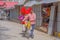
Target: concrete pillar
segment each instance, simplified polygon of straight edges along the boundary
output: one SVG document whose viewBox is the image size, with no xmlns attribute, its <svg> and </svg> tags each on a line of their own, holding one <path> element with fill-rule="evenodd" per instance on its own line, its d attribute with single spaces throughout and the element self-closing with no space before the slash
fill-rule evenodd
<svg viewBox="0 0 60 40">
<path fill-rule="evenodd" d="M 43 21 L 42 17 L 42 13 L 41 9 L 42 11 L 41 6 L 40 4 L 40 26 L 42 25 L 42 21 Z"/>
<path fill-rule="evenodd" d="M 60 3 L 58 3 L 58 8 L 57 19 L 57 32 L 60 32 Z"/>
<path fill-rule="evenodd" d="M 48 33 L 50 36 L 53 32 L 53 31 L 54 19 L 55 15 L 54 17 L 55 10 L 55 6 L 51 6 L 51 8 L 50 19 L 48 27 Z"/>
</svg>

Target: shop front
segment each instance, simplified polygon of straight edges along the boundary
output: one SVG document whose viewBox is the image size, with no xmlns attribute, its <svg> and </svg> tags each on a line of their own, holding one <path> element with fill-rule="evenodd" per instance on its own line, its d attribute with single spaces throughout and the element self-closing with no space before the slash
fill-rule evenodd
<svg viewBox="0 0 60 40">
<path fill-rule="evenodd" d="M 48 33 L 49 22 L 50 18 L 51 6 L 53 6 L 53 3 L 46 3 L 42 2 L 42 3 L 37 2 L 37 4 L 35 3 L 36 4 L 30 3 L 32 4 L 28 3 L 27 2 L 26 6 L 32 7 L 34 12 L 36 13 L 36 29 L 40 31 L 42 31 L 46 33 Z M 29 4 L 31 5 L 28 5 Z"/>
<path fill-rule="evenodd" d="M 50 18 L 51 6 L 54 4 L 50 3 L 47 3 L 49 4 L 42 4 L 41 7 L 41 13 L 42 19 L 42 23 L 40 28 L 42 31 L 47 33 L 48 31 L 48 27 Z"/>
<path fill-rule="evenodd" d="M 56 37 L 59 37 L 60 39 L 60 2 L 55 0 L 56 1 L 52 0 L 53 1 L 42 1 L 39 5 L 37 2 L 37 5 L 30 6 L 34 9 L 33 10 L 36 14 L 36 29 L 40 31 L 42 31 L 50 35 L 52 35 Z"/>
<path fill-rule="evenodd" d="M 40 31 L 42 31 L 50 35 L 54 35 L 53 34 L 56 29 L 56 26 L 53 26 L 57 24 L 55 24 L 56 20 L 56 15 L 58 12 L 57 13 L 58 7 L 57 6 L 57 2 L 54 3 L 54 2 L 50 3 L 46 3 L 42 4 L 38 5 L 40 4 L 32 6 L 33 10 L 36 14 L 36 29 Z"/>
<path fill-rule="evenodd" d="M 11 9 L 10 10 L 10 20 L 15 22 L 19 22 L 18 18 L 19 14 L 20 10 L 19 12 L 20 7 L 19 6 L 15 6 L 15 8 Z"/>
<path fill-rule="evenodd" d="M 60 1 L 56 1 L 52 2 L 52 3 L 53 4 L 49 3 L 46 5 L 47 4 L 42 5 L 42 6 L 41 10 L 42 12 L 41 15 L 42 13 L 42 18 L 43 22 L 42 20 L 42 25 L 40 29 L 47 33 L 50 35 L 52 35 L 56 37 L 60 38 Z M 49 4 L 50 6 L 48 6 Z M 52 5 L 50 5 L 50 4 L 51 4 Z M 47 15 L 47 13 L 48 13 L 48 14 Z M 46 30 L 47 31 L 45 31 L 45 30 Z"/>
<path fill-rule="evenodd" d="M 7 15 L 7 18 L 10 20 L 12 20 L 15 19 L 13 20 L 17 19 L 17 13 L 18 11 L 16 7 L 14 6 L 18 4 L 18 2 L 6 2 L 4 3 L 5 7 L 4 5 L 5 8 L 4 9 Z"/>
</svg>

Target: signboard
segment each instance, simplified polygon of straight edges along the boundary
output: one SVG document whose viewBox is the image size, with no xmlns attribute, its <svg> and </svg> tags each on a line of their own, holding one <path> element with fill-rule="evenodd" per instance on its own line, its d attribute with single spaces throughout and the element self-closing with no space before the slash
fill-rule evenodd
<svg viewBox="0 0 60 40">
<path fill-rule="evenodd" d="M 18 2 L 6 2 L 0 1 L 0 8 L 8 8 L 15 7 L 13 6 L 18 4 Z"/>
</svg>

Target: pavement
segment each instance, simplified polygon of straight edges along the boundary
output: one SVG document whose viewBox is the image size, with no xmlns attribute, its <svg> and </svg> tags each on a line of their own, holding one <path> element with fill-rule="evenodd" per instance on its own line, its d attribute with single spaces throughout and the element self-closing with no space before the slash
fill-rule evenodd
<svg viewBox="0 0 60 40">
<path fill-rule="evenodd" d="M 18 23 L 10 21 L 5 21 L 7 20 L 3 21 L 5 20 L 0 20 L 0 40 L 56 40 L 56 38 L 45 33 L 35 30 L 34 33 L 35 37 L 34 35 L 34 39 L 28 38 L 30 39 L 28 39 L 24 37 L 23 38 L 21 34 L 20 34 L 22 30 L 22 25 Z"/>
<path fill-rule="evenodd" d="M 56 40 L 60 40 L 60 38 L 56 37 Z"/>
</svg>

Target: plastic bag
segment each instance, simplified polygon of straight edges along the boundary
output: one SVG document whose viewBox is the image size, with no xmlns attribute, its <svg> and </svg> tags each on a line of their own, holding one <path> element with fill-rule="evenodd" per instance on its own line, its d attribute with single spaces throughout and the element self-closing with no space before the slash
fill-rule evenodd
<svg viewBox="0 0 60 40">
<path fill-rule="evenodd" d="M 25 23 L 25 28 L 26 26 L 29 30 L 31 26 L 30 21 L 28 21 L 26 25 Z"/>
</svg>

